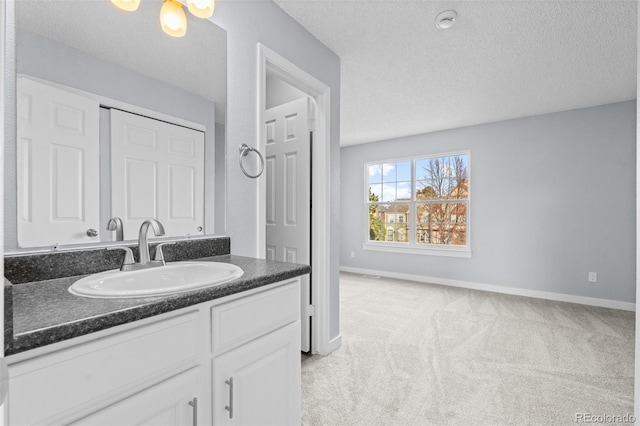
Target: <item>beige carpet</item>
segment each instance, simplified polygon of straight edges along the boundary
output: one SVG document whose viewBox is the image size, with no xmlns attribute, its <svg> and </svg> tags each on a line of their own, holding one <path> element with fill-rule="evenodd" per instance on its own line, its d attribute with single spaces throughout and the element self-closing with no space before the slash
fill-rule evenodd
<svg viewBox="0 0 640 426">
<path fill-rule="evenodd" d="M 622 416 L 633 413 L 635 313 L 580 305 L 389 279 L 375 279 L 352 274 L 340 274 L 342 347 L 330 356 L 304 358 L 302 366 L 303 398 L 303 425 L 524 425 L 576 425 L 576 414 Z"/>
</svg>

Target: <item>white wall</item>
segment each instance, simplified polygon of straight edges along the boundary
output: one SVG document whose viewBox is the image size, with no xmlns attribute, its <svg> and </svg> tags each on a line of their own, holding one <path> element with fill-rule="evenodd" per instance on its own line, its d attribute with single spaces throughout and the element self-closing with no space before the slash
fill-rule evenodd
<svg viewBox="0 0 640 426">
<path fill-rule="evenodd" d="M 226 233 L 226 168 L 226 131 L 224 125 L 216 123 L 215 128 L 215 178 L 215 201 L 214 205 L 215 213 L 215 221 L 214 230 L 221 230 L 217 233 Z M 205 202 L 209 201 L 205 196 Z M 205 209 L 210 208 L 208 204 Z M 210 179 L 211 176 L 206 177 Z"/>
<path fill-rule="evenodd" d="M 346 267 L 386 271 L 490 285 L 635 303 L 635 186 L 636 102 L 632 101 L 482 125 L 355 146 L 341 148 L 341 203 L 342 208 L 341 265 Z M 470 215 L 472 259 L 375 252 L 362 250 L 366 220 L 364 201 L 364 162 L 449 152 L 470 149 L 471 160 L 470 175 L 471 194 Z M 598 272 L 598 284 L 587 283 L 588 271 Z"/>
<path fill-rule="evenodd" d="M 340 65 L 339 58 L 279 8 L 276 4 L 269 0 L 235 1 L 222 2 L 218 5 L 212 20 L 227 31 L 228 54 L 227 123 L 227 232 L 231 239 L 231 252 L 237 255 L 257 256 L 259 250 L 256 239 L 258 223 L 257 211 L 258 182 L 245 176 L 238 167 L 239 154 L 238 147 L 243 143 L 253 146 L 257 146 L 258 125 L 257 121 L 258 107 L 258 43 L 261 43 L 330 87 L 331 93 L 331 162 L 329 174 L 331 178 L 330 236 L 331 240 L 330 279 L 331 316 L 330 321 L 330 338 L 339 336 L 339 301 L 338 297 L 339 261 L 339 222 L 340 218 L 339 175 Z"/>
<path fill-rule="evenodd" d="M 277 77 L 267 75 L 266 80 L 266 95 L 265 104 L 266 110 L 276 106 L 279 106 L 292 101 L 307 97 L 307 94 L 306 94 Z"/>
</svg>

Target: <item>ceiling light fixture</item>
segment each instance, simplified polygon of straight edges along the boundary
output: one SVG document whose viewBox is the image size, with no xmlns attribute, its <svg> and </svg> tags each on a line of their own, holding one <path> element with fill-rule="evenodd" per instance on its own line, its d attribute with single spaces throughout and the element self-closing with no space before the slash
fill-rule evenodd
<svg viewBox="0 0 640 426">
<path fill-rule="evenodd" d="M 187 26 L 187 22 L 186 15 L 182 6 L 182 5 L 174 0 L 164 0 L 160 13 L 160 22 L 162 30 L 167 34 L 173 37 L 182 37 L 186 34 Z"/>
<path fill-rule="evenodd" d="M 131 12 L 137 10 L 139 6 L 140 2 L 140 0 L 111 0 L 112 3 L 117 7 L 123 10 Z"/>
<path fill-rule="evenodd" d="M 182 37 L 186 34 L 187 26 L 187 19 L 183 7 L 185 0 L 164 0 L 160 10 L 160 24 L 163 31 L 167 34 L 173 37 Z M 207 19 L 213 15 L 215 6 L 215 0 L 186 0 L 187 7 L 191 14 L 199 18 Z M 122 10 L 130 12 L 138 9 L 141 0 L 111 0 L 112 4 Z"/>
<path fill-rule="evenodd" d="M 452 10 L 444 11 L 437 15 L 435 22 L 438 29 L 447 29 L 451 28 L 454 24 L 456 20 L 457 16 L 456 12 Z"/>
<path fill-rule="evenodd" d="M 215 5 L 215 0 L 187 0 L 187 6 L 190 13 L 197 17 L 202 18 L 208 18 L 212 16 L 214 11 Z"/>
</svg>

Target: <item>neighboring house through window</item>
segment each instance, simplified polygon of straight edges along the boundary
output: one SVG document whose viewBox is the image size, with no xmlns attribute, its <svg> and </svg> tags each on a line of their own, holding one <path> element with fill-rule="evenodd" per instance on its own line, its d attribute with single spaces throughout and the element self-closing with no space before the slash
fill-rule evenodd
<svg viewBox="0 0 640 426">
<path fill-rule="evenodd" d="M 469 232 L 469 166 L 470 154 L 466 152 L 412 158 L 406 160 L 369 163 L 365 165 L 367 191 L 366 204 L 368 215 L 365 249 L 399 251 L 414 253 L 460 256 L 470 257 Z"/>
</svg>

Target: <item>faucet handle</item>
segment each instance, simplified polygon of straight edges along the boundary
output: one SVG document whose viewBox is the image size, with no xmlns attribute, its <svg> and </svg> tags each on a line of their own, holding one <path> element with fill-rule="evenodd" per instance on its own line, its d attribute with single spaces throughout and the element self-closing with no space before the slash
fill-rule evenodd
<svg viewBox="0 0 640 426">
<path fill-rule="evenodd" d="M 113 247 L 107 247 L 107 250 L 124 250 L 125 252 L 125 256 L 122 264 L 120 270 L 122 271 L 129 270 L 131 264 L 132 266 L 135 262 L 132 250 L 128 247 L 119 246 L 115 246 Z"/>
<path fill-rule="evenodd" d="M 110 231 L 116 231 L 116 241 L 123 241 L 123 222 L 121 218 L 117 217 L 111 217 L 108 222 L 106 229 Z"/>
<path fill-rule="evenodd" d="M 155 249 L 154 257 L 153 261 L 160 261 L 164 262 L 164 254 L 162 250 L 162 247 L 168 245 L 172 245 L 176 243 L 174 242 L 165 242 L 157 245 Z"/>
</svg>

